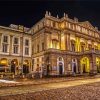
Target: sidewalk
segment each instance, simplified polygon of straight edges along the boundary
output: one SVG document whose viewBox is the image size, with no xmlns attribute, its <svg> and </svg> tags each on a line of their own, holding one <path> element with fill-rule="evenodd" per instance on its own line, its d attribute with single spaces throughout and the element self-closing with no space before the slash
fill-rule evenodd
<svg viewBox="0 0 100 100">
<path fill-rule="evenodd" d="M 62 82 L 73 81 L 78 80 L 89 79 L 93 79 L 97 77 L 100 77 L 100 75 L 95 75 L 97 76 L 87 76 L 73 77 L 62 77 L 54 78 L 50 78 L 36 79 L 26 79 L 28 78 L 21 79 L 13 80 L 12 79 L 13 83 L 8 80 L 10 82 L 6 83 L 8 82 L 0 82 L 0 88 L 3 87 L 1 88 L 6 87 L 14 87 L 18 86 L 31 85 L 36 85 L 43 84 L 56 83 Z M 7 80 L 6 79 L 6 81 L 7 81 Z"/>
</svg>

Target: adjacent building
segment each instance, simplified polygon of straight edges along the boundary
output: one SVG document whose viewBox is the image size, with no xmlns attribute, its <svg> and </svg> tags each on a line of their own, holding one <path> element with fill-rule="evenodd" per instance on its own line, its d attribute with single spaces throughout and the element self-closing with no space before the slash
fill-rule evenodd
<svg viewBox="0 0 100 100">
<path fill-rule="evenodd" d="M 90 73 L 99 73 L 100 71 L 100 33 L 97 27 L 93 27 L 88 21 L 83 22 L 79 22 L 77 18 L 71 19 L 69 18 L 67 14 L 64 13 L 64 15 L 62 18 L 56 17 L 51 16 L 51 12 L 46 12 L 45 17 L 43 18 L 33 26 L 31 28 L 27 28 L 23 26 L 19 25 L 14 25 L 12 24 L 8 27 L 6 27 L 0 26 L 0 69 L 4 70 L 5 72 L 7 71 L 14 72 L 16 75 L 22 73 L 31 73 L 40 72 L 44 75 L 68 75 L 73 73 L 76 74 L 81 73 L 79 74 Z"/>
<path fill-rule="evenodd" d="M 0 71 L 3 72 L 13 72 L 15 74 L 20 74 L 20 73 L 25 71 L 27 73 L 31 71 L 32 62 L 31 58 L 32 60 L 32 44 L 31 46 L 32 40 L 32 35 L 27 32 L 28 28 L 26 28 L 20 25 L 14 25 L 12 24 L 8 27 L 6 27 L 0 26 Z"/>
</svg>

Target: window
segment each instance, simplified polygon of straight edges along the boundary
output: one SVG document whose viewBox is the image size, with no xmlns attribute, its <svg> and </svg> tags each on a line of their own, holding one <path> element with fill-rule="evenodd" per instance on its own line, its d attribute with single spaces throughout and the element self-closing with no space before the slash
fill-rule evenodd
<svg viewBox="0 0 100 100">
<path fill-rule="evenodd" d="M 37 64 L 39 64 L 39 58 L 37 58 Z"/>
<path fill-rule="evenodd" d="M 9 44 L 3 44 L 2 51 L 2 52 L 7 53 L 8 45 Z"/>
<path fill-rule="evenodd" d="M 81 27 L 80 26 L 76 26 L 76 29 L 79 31 L 81 31 Z"/>
<path fill-rule="evenodd" d="M 54 21 L 51 23 L 53 23 L 53 27 L 57 26 L 56 25 Z"/>
<path fill-rule="evenodd" d="M 39 45 L 37 45 L 37 52 L 39 52 Z"/>
<path fill-rule="evenodd" d="M 56 21 L 56 28 L 58 28 L 58 23 Z"/>
<path fill-rule="evenodd" d="M 13 53 L 18 54 L 18 46 L 14 46 L 13 49 L 14 50 Z"/>
<path fill-rule="evenodd" d="M 25 47 L 25 55 L 29 55 L 29 48 L 27 47 Z"/>
<path fill-rule="evenodd" d="M 30 44 L 28 43 L 30 43 L 29 39 L 25 39 L 24 52 L 25 55 L 29 56 L 30 52 L 29 53 L 30 49 Z"/>
<path fill-rule="evenodd" d="M 68 24 L 68 28 L 71 28 L 71 26 L 69 22 Z"/>
<path fill-rule="evenodd" d="M 98 50 L 98 46 L 95 45 L 94 48 L 96 50 Z"/>
<path fill-rule="evenodd" d="M 92 49 L 92 45 L 90 44 L 88 44 L 88 49 L 91 50 Z"/>
<path fill-rule="evenodd" d="M 3 42 L 8 43 L 8 36 L 4 36 L 3 38 Z"/>
<path fill-rule="evenodd" d="M 84 52 L 85 51 L 85 47 L 84 49 L 85 45 L 86 44 L 81 44 L 81 51 Z"/>
<path fill-rule="evenodd" d="M 74 53 L 75 51 L 75 41 L 71 41 L 71 48 Z"/>
<path fill-rule="evenodd" d="M 34 65 L 35 59 L 32 59 L 32 63 L 34 67 Z"/>
<path fill-rule="evenodd" d="M 73 26 L 73 24 L 70 24 L 70 28 L 73 29 L 74 29 Z"/>
<path fill-rule="evenodd" d="M 42 43 L 42 51 L 44 51 L 44 43 Z"/>
<path fill-rule="evenodd" d="M 44 57 L 42 57 L 42 63 L 44 61 Z"/>
<path fill-rule="evenodd" d="M 50 20 L 47 20 L 46 22 L 47 26 L 50 26 Z"/>
<path fill-rule="evenodd" d="M 14 44 L 18 44 L 18 38 L 14 38 Z"/>
<path fill-rule="evenodd" d="M 32 52 L 34 55 L 34 44 L 32 47 Z"/>
<path fill-rule="evenodd" d="M 56 40 L 52 40 L 52 47 L 57 49 L 57 47 L 58 41 Z"/>
<path fill-rule="evenodd" d="M 25 41 L 25 46 L 29 46 L 29 40 L 27 38 Z"/>
</svg>

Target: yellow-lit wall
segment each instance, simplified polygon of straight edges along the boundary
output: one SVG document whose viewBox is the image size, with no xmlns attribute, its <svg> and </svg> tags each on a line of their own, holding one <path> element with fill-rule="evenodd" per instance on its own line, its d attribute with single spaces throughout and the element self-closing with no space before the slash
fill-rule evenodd
<svg viewBox="0 0 100 100">
<path fill-rule="evenodd" d="M 80 52 L 80 38 L 76 37 L 76 43 L 75 44 L 76 48 L 76 52 Z"/>
<path fill-rule="evenodd" d="M 86 57 L 85 57 L 81 59 L 80 64 L 81 62 L 81 69 L 83 69 L 83 66 L 82 65 L 85 64 L 86 68 L 85 67 L 86 71 L 86 72 L 90 72 L 90 62 L 88 58 Z"/>
<path fill-rule="evenodd" d="M 66 45 L 65 40 L 65 35 L 63 34 L 61 34 L 61 50 L 65 50 L 65 43 Z"/>
</svg>

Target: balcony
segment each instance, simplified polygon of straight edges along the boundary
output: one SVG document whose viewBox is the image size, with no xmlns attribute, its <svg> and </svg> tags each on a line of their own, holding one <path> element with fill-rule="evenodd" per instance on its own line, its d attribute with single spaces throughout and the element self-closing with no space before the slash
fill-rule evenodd
<svg viewBox="0 0 100 100">
<path fill-rule="evenodd" d="M 64 50 L 54 49 L 55 48 L 50 48 L 46 51 L 44 52 L 47 53 L 55 53 L 64 54 L 77 55 L 81 55 L 94 54 L 100 55 L 100 50 L 93 50 L 95 49 L 91 50 L 87 50 L 82 52 L 76 52 Z"/>
</svg>

